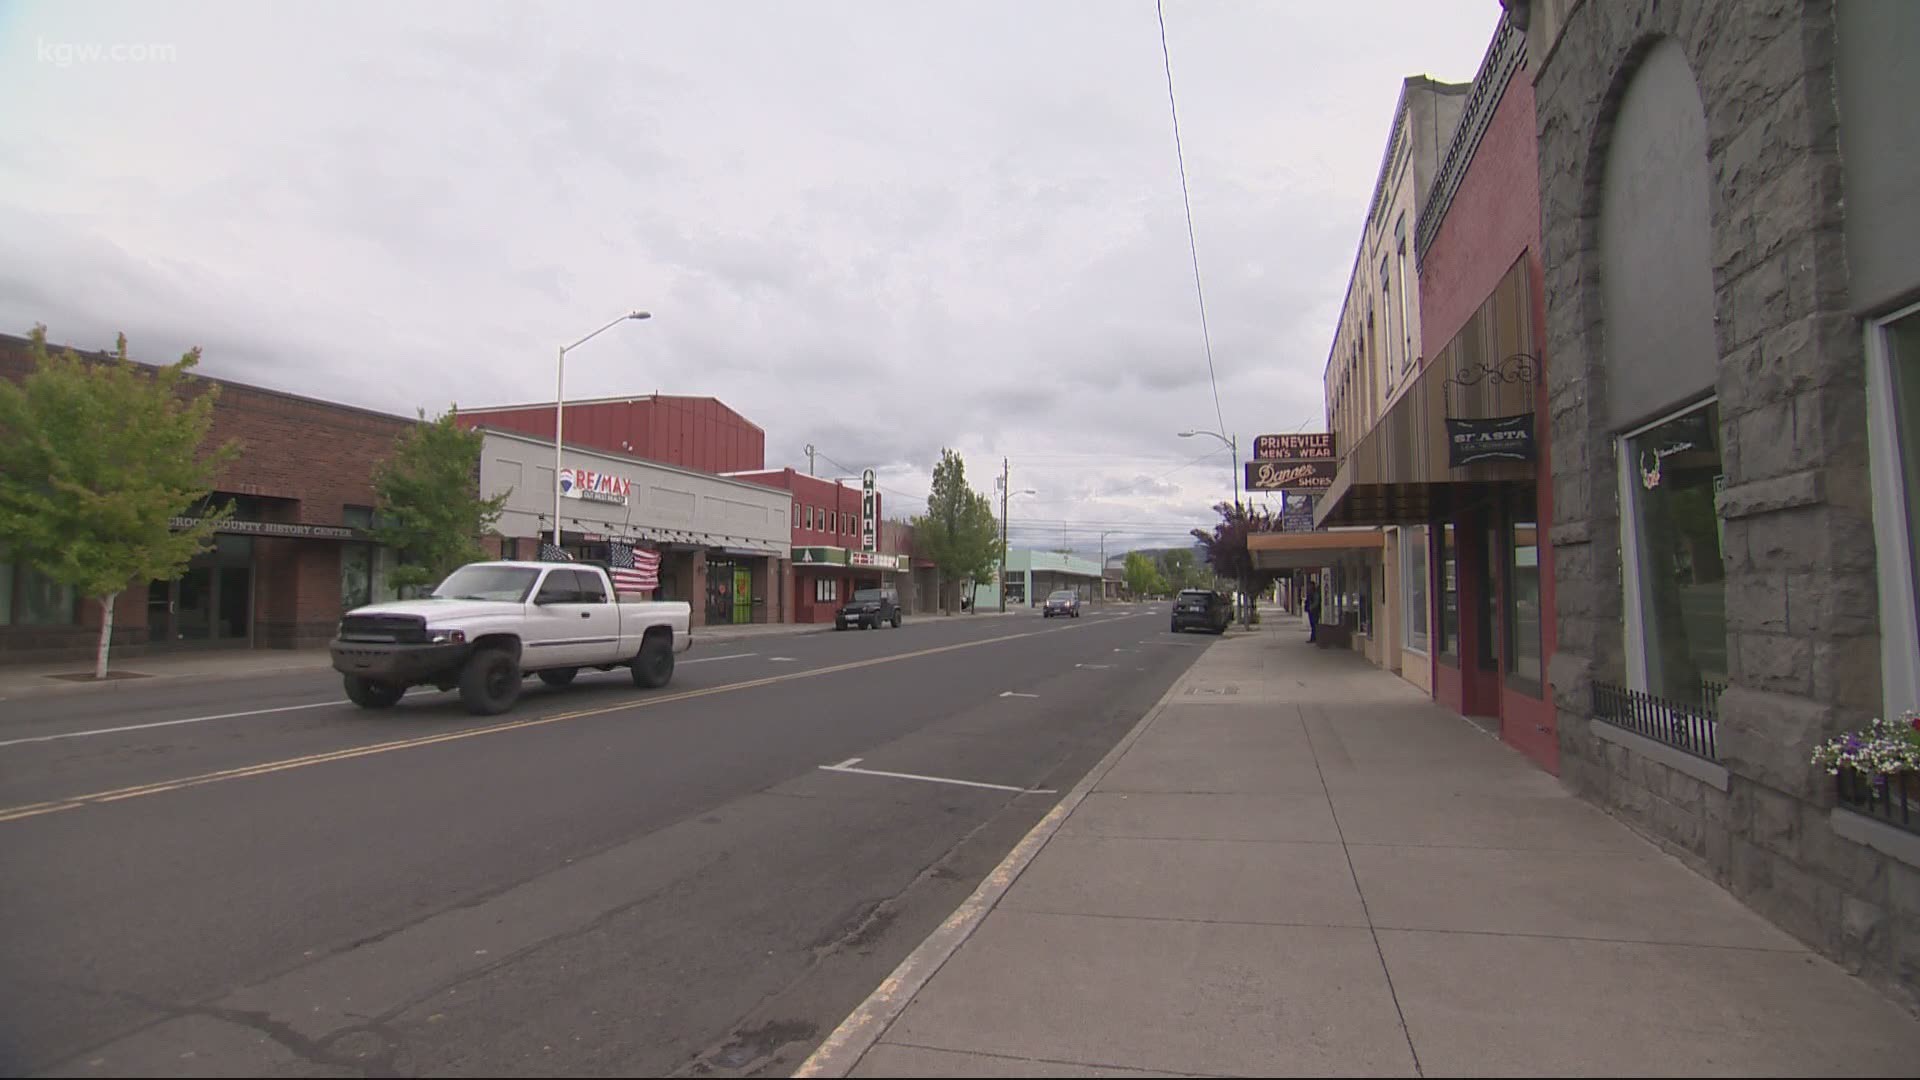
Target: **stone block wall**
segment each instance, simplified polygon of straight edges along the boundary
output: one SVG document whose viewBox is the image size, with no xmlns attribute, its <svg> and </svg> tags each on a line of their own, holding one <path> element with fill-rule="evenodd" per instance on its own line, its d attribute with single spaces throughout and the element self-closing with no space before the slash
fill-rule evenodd
<svg viewBox="0 0 1920 1080">
<path fill-rule="evenodd" d="M 1547 317 L 1554 498 L 1551 537 L 1557 562 L 1559 648 L 1551 664 L 1566 784 L 1642 830 L 1808 944 L 1914 1002 L 1920 996 L 1920 869 L 1835 830 L 1831 779 L 1807 763 L 1813 745 L 1878 713 L 1880 698 L 1878 596 L 1869 487 L 1863 326 L 1848 310 L 1833 8 L 1797 0 L 1590 0 L 1571 6 L 1552 41 L 1533 40 Z M 1695 80 L 1706 117 L 1717 378 L 1725 490 L 1722 499 L 1730 687 L 1720 699 L 1719 762 L 1728 772 L 1726 791 L 1595 734 L 1589 698 L 1594 680 L 1626 681 L 1617 435 L 1605 422 L 1609 363 L 1600 291 L 1599 208 L 1612 125 L 1640 60 L 1663 39 L 1681 46 Z"/>
</svg>

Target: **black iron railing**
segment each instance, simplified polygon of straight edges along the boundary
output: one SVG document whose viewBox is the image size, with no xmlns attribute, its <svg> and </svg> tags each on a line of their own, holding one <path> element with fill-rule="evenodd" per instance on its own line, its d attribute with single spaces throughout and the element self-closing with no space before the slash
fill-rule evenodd
<svg viewBox="0 0 1920 1080">
<path fill-rule="evenodd" d="M 1676 700 L 1601 682 L 1593 683 L 1593 713 L 1596 718 L 1708 760 L 1717 760 L 1715 733 L 1720 693 L 1726 688 L 1724 684 L 1702 681 L 1698 695 L 1692 700 Z"/>
<path fill-rule="evenodd" d="M 1916 782 L 1911 774 L 1871 775 L 1843 767 L 1835 777 L 1839 803 L 1848 809 L 1909 831 L 1920 832 L 1920 782 Z"/>
</svg>

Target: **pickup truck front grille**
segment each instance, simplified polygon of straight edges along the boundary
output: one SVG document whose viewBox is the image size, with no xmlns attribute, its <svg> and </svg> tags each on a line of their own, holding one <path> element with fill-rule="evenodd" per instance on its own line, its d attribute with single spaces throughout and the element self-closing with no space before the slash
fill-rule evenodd
<svg viewBox="0 0 1920 1080">
<path fill-rule="evenodd" d="M 342 620 L 340 636 L 345 641 L 416 644 L 428 642 L 425 619 L 418 616 L 380 615 L 349 615 Z"/>
</svg>

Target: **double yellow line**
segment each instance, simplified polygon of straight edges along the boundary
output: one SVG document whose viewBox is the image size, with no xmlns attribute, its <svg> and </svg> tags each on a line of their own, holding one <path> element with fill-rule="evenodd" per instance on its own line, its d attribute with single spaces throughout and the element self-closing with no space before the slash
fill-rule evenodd
<svg viewBox="0 0 1920 1080">
<path fill-rule="evenodd" d="M 12 822 L 93 805 L 111 803 L 195 787 L 380 754 L 532 728 L 566 721 L 652 707 L 929 656 L 1078 628 L 1070 626 L 1000 636 L 731 683 L 713 687 L 633 700 L 613 705 L 343 749 L 49 801 L 0 809 L 0 823 Z"/>
</svg>

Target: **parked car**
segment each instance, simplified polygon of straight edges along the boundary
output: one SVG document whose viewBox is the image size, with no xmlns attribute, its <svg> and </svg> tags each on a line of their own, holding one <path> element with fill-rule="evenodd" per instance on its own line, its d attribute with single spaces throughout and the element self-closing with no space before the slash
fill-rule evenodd
<svg viewBox="0 0 1920 1080">
<path fill-rule="evenodd" d="M 1226 598 L 1210 590 L 1188 589 L 1176 594 L 1171 617 L 1171 631 L 1176 633 L 1193 628 L 1205 629 L 1217 634 L 1223 634 L 1232 619 L 1231 606 Z"/>
<path fill-rule="evenodd" d="M 897 591 L 891 588 L 857 589 L 851 599 L 836 612 L 835 622 L 837 630 L 846 630 L 850 626 L 872 629 L 888 623 L 897 629 L 901 624 L 901 614 L 899 609 Z"/>
<path fill-rule="evenodd" d="M 1058 590 L 1048 595 L 1043 604 L 1043 616 L 1049 618 L 1057 615 L 1077 618 L 1080 614 L 1080 598 L 1074 590 Z"/>
<path fill-rule="evenodd" d="M 369 605 L 347 612 L 330 647 L 333 668 L 342 673 L 348 698 L 365 709 L 393 707 L 412 686 L 433 685 L 444 691 L 457 688 L 469 712 L 484 715 L 503 713 L 515 705 L 525 676 L 532 673 L 551 686 L 568 685 L 582 668 L 630 668 L 635 686 L 658 689 L 670 682 L 677 654 L 691 648 L 690 606 L 684 602 L 620 600 L 603 567 L 570 563 L 495 561 L 469 564 L 453 572 L 425 599 Z"/>
</svg>

